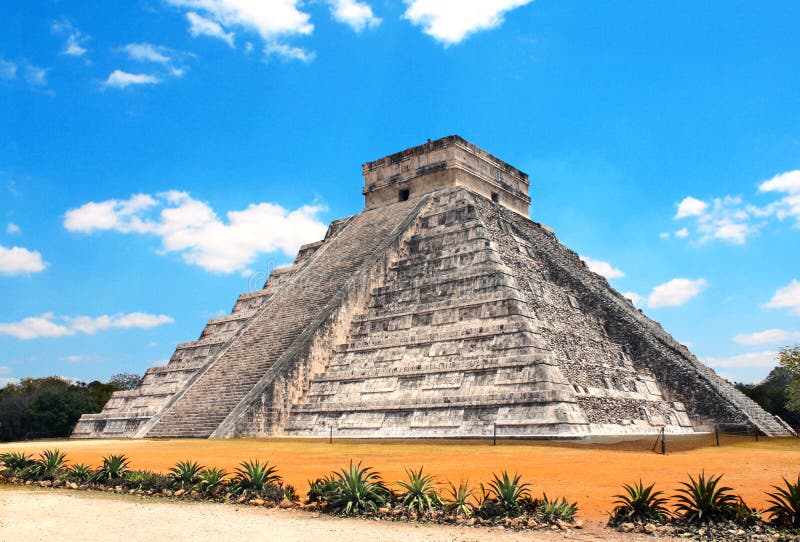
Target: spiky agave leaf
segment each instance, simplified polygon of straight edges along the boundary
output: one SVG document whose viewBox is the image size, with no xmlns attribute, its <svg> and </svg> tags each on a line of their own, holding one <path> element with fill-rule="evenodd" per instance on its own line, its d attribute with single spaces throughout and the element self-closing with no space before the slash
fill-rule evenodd
<svg viewBox="0 0 800 542">
<path fill-rule="evenodd" d="M 270 466 L 268 461 L 261 463 L 257 458 L 249 461 L 243 461 L 235 471 L 233 482 L 234 489 L 239 492 L 250 491 L 261 491 L 267 486 L 281 482 L 282 478 L 277 473 L 277 468 L 274 466 Z"/>
<path fill-rule="evenodd" d="M 446 490 L 446 495 L 444 503 L 448 510 L 455 511 L 457 515 L 470 516 L 473 511 L 473 506 L 469 503 L 469 499 L 473 496 L 468 481 L 461 480 L 457 487 L 450 481 Z"/>
<path fill-rule="evenodd" d="M 213 493 L 219 488 L 223 486 L 226 482 L 227 472 L 222 469 L 214 467 L 204 469 L 198 473 L 199 483 L 199 487 L 201 491 L 208 494 Z"/>
<path fill-rule="evenodd" d="M 192 461 L 188 460 L 177 462 L 169 471 L 174 484 L 182 489 L 194 487 L 199 481 L 199 474 L 205 467 L 200 465 L 196 461 Z"/>
<path fill-rule="evenodd" d="M 434 476 L 423 474 L 423 468 L 421 467 L 416 471 L 409 469 L 405 469 L 408 479 L 396 483 L 405 491 L 401 496 L 401 503 L 410 510 L 421 513 L 430 509 L 440 502 L 437 490 L 437 486 Z"/>
<path fill-rule="evenodd" d="M 577 502 L 569 503 L 565 498 L 550 500 L 545 492 L 542 500 L 538 501 L 536 508 L 537 515 L 544 521 L 552 523 L 558 520 L 569 522 L 573 520 L 578 510 Z"/>
<path fill-rule="evenodd" d="M 32 471 L 36 476 L 47 479 L 53 479 L 63 470 L 67 462 L 66 458 L 66 454 L 57 449 L 49 449 L 43 451 L 35 461 L 32 467 Z"/>
<path fill-rule="evenodd" d="M 530 497 L 530 484 L 525 483 L 521 483 L 521 475 L 516 473 L 511 477 L 505 469 L 500 475 L 494 474 L 493 479 L 489 482 L 488 486 L 493 498 L 507 516 L 518 515 L 521 511 L 521 505 L 523 500 Z"/>
<path fill-rule="evenodd" d="M 130 461 L 124 454 L 111 454 L 102 458 L 102 464 L 95 474 L 93 478 L 95 481 L 103 482 L 123 478 L 124 474 L 127 472 Z"/>
<path fill-rule="evenodd" d="M 716 476 L 712 475 L 707 478 L 702 471 L 696 481 L 690 474 L 690 482 L 681 482 L 682 486 L 673 497 L 676 501 L 675 510 L 686 520 L 694 522 L 706 522 L 718 519 L 724 519 L 732 517 L 735 513 L 736 497 L 732 492 L 732 488 L 718 485 L 723 475 Z"/>
<path fill-rule="evenodd" d="M 767 492 L 769 499 L 768 501 L 771 506 L 764 511 L 771 515 L 770 520 L 775 524 L 796 529 L 800 527 L 800 475 L 798 475 L 797 483 L 793 483 L 783 478 L 786 488 L 776 485 L 772 486 L 775 491 L 771 492 Z"/>
<path fill-rule="evenodd" d="M 82 483 L 91 479 L 93 475 L 93 471 L 90 466 L 83 464 L 74 464 L 67 469 L 66 476 L 68 481 L 76 483 Z"/>
<path fill-rule="evenodd" d="M 654 490 L 654 484 L 645 487 L 641 479 L 635 484 L 622 484 L 625 493 L 614 495 L 616 505 L 612 513 L 612 522 L 617 523 L 626 521 L 641 522 L 664 519 L 670 515 L 666 507 L 667 499 L 662 497 L 663 492 Z"/>
<path fill-rule="evenodd" d="M 351 459 L 349 466 L 334 473 L 336 480 L 336 491 L 332 494 L 328 503 L 328 509 L 334 513 L 345 515 L 354 515 L 369 512 L 373 512 L 381 505 L 385 503 L 390 493 L 383 483 L 379 474 L 369 467 L 361 467 L 361 462 L 354 464 Z"/>
</svg>

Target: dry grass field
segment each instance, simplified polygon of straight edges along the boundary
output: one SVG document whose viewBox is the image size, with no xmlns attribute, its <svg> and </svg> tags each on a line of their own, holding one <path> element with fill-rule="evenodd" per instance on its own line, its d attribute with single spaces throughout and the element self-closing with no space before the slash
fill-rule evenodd
<svg viewBox="0 0 800 542">
<path fill-rule="evenodd" d="M 352 458 L 378 470 L 388 482 L 404 478 L 403 467 L 423 466 L 441 482 L 467 480 L 474 486 L 503 469 L 520 472 L 536 494 L 545 492 L 550 496 L 564 496 L 579 503 L 579 516 L 591 520 L 602 520 L 612 505 L 613 495 L 619 492 L 621 484 L 641 479 L 669 492 L 691 472 L 723 473 L 725 482 L 752 504 L 761 506 L 765 503 L 763 491 L 781 480 L 781 476 L 796 478 L 800 469 L 800 439 L 762 439 L 756 443 L 752 438 L 723 436 L 721 447 L 714 446 L 714 437 L 706 435 L 668 439 L 666 456 L 651 452 L 652 439 L 603 444 L 597 443 L 535 441 L 499 441 L 495 447 L 486 441 L 333 440 L 270 439 L 204 440 L 183 439 L 169 440 L 103 440 L 85 441 L 51 440 L 0 444 L 0 452 L 17 451 L 36 453 L 47 448 L 59 448 L 67 452 L 69 461 L 97 465 L 104 454 L 124 452 L 131 460 L 131 468 L 166 471 L 179 460 L 193 459 L 207 466 L 217 466 L 232 471 L 241 460 L 260 458 L 277 466 L 281 475 L 304 496 L 308 488 L 307 481 L 346 464 Z"/>
</svg>

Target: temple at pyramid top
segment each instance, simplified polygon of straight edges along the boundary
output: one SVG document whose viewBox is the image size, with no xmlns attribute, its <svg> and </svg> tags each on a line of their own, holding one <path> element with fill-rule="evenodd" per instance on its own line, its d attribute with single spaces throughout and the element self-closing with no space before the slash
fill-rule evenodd
<svg viewBox="0 0 800 542">
<path fill-rule="evenodd" d="M 463 186 L 524 216 L 528 216 L 530 201 L 528 175 L 514 167 L 456 135 L 451 135 L 363 164 L 362 168 L 364 179 L 365 211 L 445 188 Z"/>
</svg>

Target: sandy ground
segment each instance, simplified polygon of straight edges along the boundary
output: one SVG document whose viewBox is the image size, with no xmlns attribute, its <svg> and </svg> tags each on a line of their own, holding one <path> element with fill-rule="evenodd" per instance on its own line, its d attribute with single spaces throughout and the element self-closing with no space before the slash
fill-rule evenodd
<svg viewBox="0 0 800 542">
<path fill-rule="evenodd" d="M 335 518 L 310 512 L 290 511 L 208 503 L 191 503 L 81 491 L 7 488 L 0 490 L 0 542 L 71 541 L 197 541 L 222 541 L 263 540 L 286 541 L 376 541 L 399 542 L 421 541 L 432 542 L 515 542 L 530 541 L 537 542 L 566 540 L 583 541 L 609 540 L 621 542 L 654 539 L 643 535 L 624 535 L 602 530 L 599 525 L 589 524 L 585 530 L 567 532 L 555 531 L 513 532 L 497 528 L 471 528 L 369 520 Z"/>
<path fill-rule="evenodd" d="M 103 454 L 124 452 L 131 460 L 131 467 L 166 472 L 175 462 L 189 458 L 207 466 L 224 467 L 231 472 L 242 459 L 259 458 L 277 466 L 280 474 L 304 496 L 308 488 L 308 481 L 346 464 L 353 458 L 377 469 L 389 483 L 404 478 L 404 467 L 422 466 L 442 482 L 466 479 L 474 487 L 502 469 L 520 472 L 536 496 L 545 491 L 551 497 L 564 496 L 579 503 L 579 517 L 591 521 L 603 521 L 623 483 L 644 479 L 670 494 L 687 475 L 701 472 L 724 474 L 723 480 L 752 505 L 763 506 L 766 502 L 763 492 L 786 477 L 796 478 L 800 469 L 800 439 L 762 439 L 757 443 L 750 439 L 724 436 L 722 447 L 713 447 L 713 436 L 681 440 L 669 439 L 667 455 L 652 453 L 652 439 L 612 444 L 586 444 L 533 441 L 499 442 L 496 447 L 485 441 L 335 441 L 294 439 L 178 440 L 141 440 L 47 441 L 0 444 L 0 453 L 11 450 L 22 450 L 32 453 L 57 447 L 65 451 L 71 461 L 98 465 Z"/>
</svg>

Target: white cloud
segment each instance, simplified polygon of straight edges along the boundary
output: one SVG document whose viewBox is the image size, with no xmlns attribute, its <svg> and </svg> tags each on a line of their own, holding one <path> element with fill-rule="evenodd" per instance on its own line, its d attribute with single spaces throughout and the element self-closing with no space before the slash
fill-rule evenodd
<svg viewBox="0 0 800 542">
<path fill-rule="evenodd" d="M 13 62 L 8 61 L 4 59 L 0 58 L 0 79 L 7 80 L 12 80 L 16 78 L 17 74 L 18 66 Z"/>
<path fill-rule="evenodd" d="M 704 214 L 708 206 L 707 203 L 691 196 L 688 196 L 679 203 L 677 212 L 674 218 L 679 219 L 692 216 L 699 216 Z"/>
<path fill-rule="evenodd" d="M 736 355 L 728 357 L 711 357 L 704 359 L 704 363 L 714 368 L 770 368 L 777 365 L 777 352 L 771 351 L 764 351 L 760 352 L 754 352 Z"/>
<path fill-rule="evenodd" d="M 685 238 L 689 236 L 689 231 L 687 228 L 683 228 L 679 230 L 678 230 L 674 233 L 675 237 L 681 238 Z"/>
<path fill-rule="evenodd" d="M 20 227 L 16 224 L 12 222 L 8 222 L 6 229 L 7 234 L 19 234 L 21 231 Z"/>
<path fill-rule="evenodd" d="M 188 193 L 173 190 L 152 196 L 138 193 L 127 200 L 109 200 L 101 202 L 90 202 L 66 213 L 64 223 L 66 230 L 82 233 L 91 233 L 99 231 L 111 231 L 155 235 L 162 241 L 162 253 L 178 253 L 187 262 L 212 272 L 229 273 L 245 270 L 261 254 L 279 251 L 292 257 L 302 244 L 323 237 L 327 227 L 316 218 L 323 209 L 321 205 L 306 205 L 294 210 L 288 210 L 278 205 L 267 203 L 252 204 L 240 211 L 230 211 L 226 213 L 227 220 L 222 220 L 207 203 L 193 199 Z"/>
<path fill-rule="evenodd" d="M 0 245 L 0 274 L 11 275 L 17 275 L 42 272 L 46 266 L 39 252 L 30 250 L 20 247 L 15 247 L 7 248 Z"/>
<path fill-rule="evenodd" d="M 613 267 L 610 263 L 603 261 L 593 259 L 587 256 L 579 255 L 580 259 L 584 261 L 589 269 L 595 273 L 599 274 L 608 279 L 621 278 L 625 276 L 625 273 L 621 270 Z"/>
<path fill-rule="evenodd" d="M 121 313 L 113 315 L 102 315 L 97 317 L 77 316 L 57 316 L 52 313 L 46 313 L 39 316 L 25 318 L 17 322 L 5 323 L 0 323 L 0 335 L 8 335 L 23 340 L 29 340 L 44 337 L 54 338 L 74 335 L 78 333 L 93 334 L 113 328 L 141 328 L 146 329 L 174 322 L 172 318 L 166 315 L 155 315 L 138 312 L 125 314 Z"/>
<path fill-rule="evenodd" d="M 647 300 L 648 306 L 654 308 L 668 306 L 679 306 L 684 304 L 701 293 L 707 287 L 707 281 L 703 278 L 694 280 L 683 278 L 675 278 L 663 284 L 654 287 Z"/>
<path fill-rule="evenodd" d="M 500 26 L 504 21 L 504 13 L 530 3 L 533 0 L 403 0 L 408 6 L 403 16 L 413 24 L 422 27 L 424 32 L 446 46 L 458 43 L 474 32 L 490 29 Z"/>
<path fill-rule="evenodd" d="M 265 52 L 269 55 L 286 53 L 283 58 L 305 60 L 312 58 L 311 54 L 299 48 L 286 44 L 283 39 L 311 34 L 314 28 L 310 21 L 310 14 L 300 10 L 301 0 L 264 0 L 257 2 L 245 0 L 165 0 L 170 4 L 195 14 L 195 18 L 187 15 L 190 25 L 190 33 L 200 35 L 212 35 L 228 42 L 227 34 L 232 45 L 235 35 L 233 29 L 259 34 L 265 44 Z M 210 23 L 216 23 L 220 29 L 214 28 Z"/>
<path fill-rule="evenodd" d="M 234 32 L 225 32 L 224 28 L 217 22 L 201 16 L 194 12 L 187 12 L 186 17 L 190 24 L 189 32 L 193 37 L 204 36 L 214 37 L 220 39 L 233 48 L 234 46 Z"/>
<path fill-rule="evenodd" d="M 130 73 L 117 69 L 110 74 L 102 86 L 106 88 L 110 87 L 115 88 L 125 88 L 132 85 L 140 85 L 157 84 L 161 81 L 158 77 L 148 74 L 140 74 Z"/>
<path fill-rule="evenodd" d="M 624 292 L 622 295 L 627 298 L 631 300 L 633 304 L 639 306 L 642 302 L 644 299 L 642 296 L 635 292 L 629 291 L 631 292 Z"/>
<path fill-rule="evenodd" d="M 787 285 L 778 289 L 770 300 L 764 306 L 767 308 L 784 308 L 789 309 L 790 314 L 800 315 L 800 281 L 794 279 Z"/>
<path fill-rule="evenodd" d="M 47 69 L 32 64 L 26 63 L 24 66 L 24 70 L 23 77 L 28 84 L 35 87 L 43 87 L 47 85 Z"/>
<path fill-rule="evenodd" d="M 51 30 L 53 34 L 62 36 L 66 35 L 66 41 L 63 49 L 62 54 L 70 56 L 81 57 L 89 51 L 82 45 L 90 39 L 90 36 L 83 35 L 81 31 L 74 26 L 68 19 L 65 18 L 51 23 Z"/>
<path fill-rule="evenodd" d="M 377 27 L 382 21 L 380 18 L 375 16 L 370 5 L 366 3 L 355 0 L 329 0 L 329 4 L 332 17 L 337 21 L 346 24 L 352 28 L 355 32 L 359 33 L 366 29 L 371 29 Z"/>
<path fill-rule="evenodd" d="M 152 62 L 166 64 L 171 63 L 171 58 L 167 54 L 168 52 L 166 48 L 161 47 L 148 43 L 132 43 L 124 46 L 123 51 L 128 54 L 128 56 L 135 60 L 143 62 Z"/>
<path fill-rule="evenodd" d="M 671 235 L 669 232 L 662 232 L 660 233 L 659 234 L 659 238 L 662 239 L 669 239 Z"/>
<path fill-rule="evenodd" d="M 10 377 L 0 377 L 0 388 L 4 387 L 10 384 L 16 384 L 20 383 L 18 378 Z"/>
<path fill-rule="evenodd" d="M 733 339 L 736 343 L 747 345 L 754 345 L 776 343 L 782 343 L 791 341 L 800 340 L 800 331 L 796 331 L 792 332 L 778 329 L 770 329 L 761 332 L 757 332 L 749 334 L 742 334 L 736 335 Z"/>
<path fill-rule="evenodd" d="M 764 192 L 777 191 L 791 194 L 800 193 L 800 170 L 793 170 L 775 176 L 769 180 L 765 181 L 759 185 L 759 191 Z"/>
<path fill-rule="evenodd" d="M 264 52 L 266 57 L 272 56 L 274 55 L 286 60 L 297 60 L 305 62 L 309 62 L 313 60 L 316 55 L 312 52 L 307 51 L 300 47 L 296 47 L 281 43 L 271 43 L 265 47 Z"/>
</svg>

